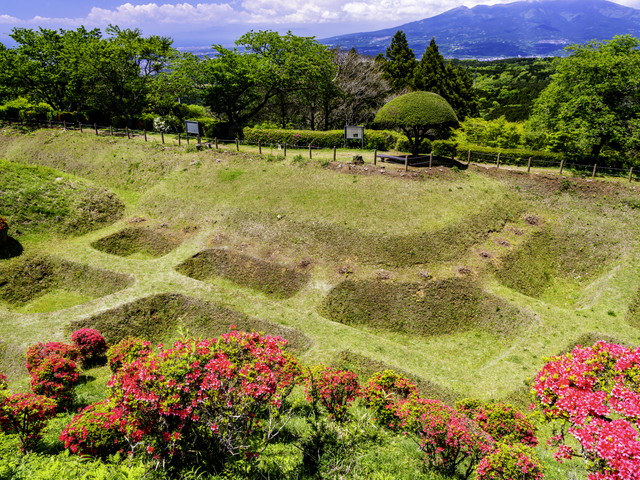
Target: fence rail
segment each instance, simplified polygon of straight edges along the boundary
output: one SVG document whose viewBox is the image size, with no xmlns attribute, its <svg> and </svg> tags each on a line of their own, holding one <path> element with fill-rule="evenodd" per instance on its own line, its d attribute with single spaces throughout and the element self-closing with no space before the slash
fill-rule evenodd
<svg viewBox="0 0 640 480">
<path fill-rule="evenodd" d="M 510 166 L 527 167 L 527 173 L 532 168 L 541 168 L 558 169 L 560 175 L 566 170 L 584 177 L 589 176 L 593 179 L 597 177 L 611 177 L 626 178 L 629 182 L 640 181 L 640 168 L 635 171 L 633 167 L 626 169 L 593 164 L 581 164 L 560 160 L 556 161 L 533 156 L 523 157 L 508 153 L 491 153 L 476 151 L 469 149 L 467 155 L 467 166 L 470 162 L 493 164 L 498 168 L 502 166 Z M 161 132 L 106 126 L 76 122 L 45 120 L 0 119 L 0 123 L 39 128 L 60 128 L 58 129 L 92 132 L 96 135 L 117 136 L 131 138 L 143 138 L 148 142 L 150 137 L 160 137 L 160 142 L 181 145 L 183 141 L 189 144 L 197 138 L 182 133 L 172 134 Z M 235 145 L 235 150 L 240 151 L 240 145 L 257 146 L 261 155 L 263 148 L 275 149 L 286 158 L 288 150 L 307 150 L 309 158 L 313 158 L 313 152 L 323 150 L 333 150 L 333 160 L 337 158 L 336 147 L 331 148 L 308 145 L 299 145 L 283 143 L 274 143 L 250 142 L 237 139 L 227 139 L 204 137 L 200 137 L 199 148 L 214 148 L 219 151 L 220 146 Z M 430 155 L 429 160 L 410 164 L 415 167 L 429 167 L 443 164 L 440 160 Z M 374 164 L 378 161 L 377 149 L 373 157 Z M 405 169 L 409 167 L 409 162 L 405 161 Z M 461 157 L 459 161 L 464 162 Z"/>
</svg>

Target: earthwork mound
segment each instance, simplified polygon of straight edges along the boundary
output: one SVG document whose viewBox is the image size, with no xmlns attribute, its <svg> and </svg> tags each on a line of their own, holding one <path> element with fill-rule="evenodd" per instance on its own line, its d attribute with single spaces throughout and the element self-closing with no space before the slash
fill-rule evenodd
<svg viewBox="0 0 640 480">
<path fill-rule="evenodd" d="M 293 296 L 309 282 L 310 274 L 297 268 L 290 267 L 222 249 L 209 249 L 195 255 L 175 268 L 181 274 L 200 280 L 206 280 L 216 276 L 226 278 L 239 285 L 251 288 L 281 298 L 287 298 Z"/>
<path fill-rule="evenodd" d="M 403 370 L 354 352 L 342 351 L 334 363 L 335 367 L 352 371 L 358 374 L 362 383 L 366 382 L 373 373 L 386 370 L 393 370 L 402 375 L 408 378 L 416 384 L 421 394 L 426 398 L 435 398 L 452 405 L 459 397 L 452 391 L 423 378 L 406 372 Z"/>
<path fill-rule="evenodd" d="M 57 258 L 45 256 L 29 256 L 16 258 L 0 265 L 0 300 L 17 307 L 21 306 L 53 290 L 61 290 L 73 292 L 86 297 L 96 298 L 108 295 L 127 287 L 133 283 L 133 277 L 98 268 L 78 264 Z"/>
<path fill-rule="evenodd" d="M 432 336 L 457 333 L 477 329 L 503 336 L 510 335 L 532 321 L 533 317 L 498 298 L 482 290 L 469 279 L 463 278 L 451 278 L 423 283 L 389 283 L 370 280 L 347 280 L 339 284 L 330 291 L 320 308 L 322 314 L 335 321 L 346 324 L 424 336 Z"/>
<path fill-rule="evenodd" d="M 94 328 L 100 331 L 111 345 L 130 335 L 154 342 L 168 342 L 180 337 L 191 336 L 200 338 L 217 336 L 228 331 L 233 324 L 240 330 L 262 332 L 266 334 L 280 336 L 288 340 L 291 348 L 296 351 L 304 351 L 312 344 L 311 339 L 295 329 L 252 317 L 210 302 L 179 294 L 166 293 L 146 297 L 88 318 L 75 321 L 69 326 L 71 331 L 81 328 Z"/>
<path fill-rule="evenodd" d="M 180 241 L 177 237 L 167 232 L 146 228 L 126 228 L 121 231 L 98 240 L 90 245 L 97 250 L 107 253 L 120 256 L 125 257 L 135 254 L 147 255 L 153 257 L 160 257 L 168 253 L 179 245 Z"/>
</svg>

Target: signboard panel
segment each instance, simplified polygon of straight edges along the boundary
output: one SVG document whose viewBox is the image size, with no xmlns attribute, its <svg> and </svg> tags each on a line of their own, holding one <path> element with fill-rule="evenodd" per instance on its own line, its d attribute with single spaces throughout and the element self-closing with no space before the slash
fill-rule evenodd
<svg viewBox="0 0 640 480">
<path fill-rule="evenodd" d="M 360 126 L 345 126 L 345 139 L 355 139 L 362 140 L 364 137 L 364 127 Z"/>
<path fill-rule="evenodd" d="M 197 136 L 201 135 L 200 134 L 199 122 L 195 121 L 186 121 L 186 130 L 187 134 L 192 134 Z"/>
</svg>

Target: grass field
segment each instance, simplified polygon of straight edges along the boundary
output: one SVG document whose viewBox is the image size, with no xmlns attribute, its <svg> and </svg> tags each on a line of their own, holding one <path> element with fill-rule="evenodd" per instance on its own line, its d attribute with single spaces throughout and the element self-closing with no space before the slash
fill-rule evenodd
<svg viewBox="0 0 640 480">
<path fill-rule="evenodd" d="M 640 344 L 640 244 L 640 196 L 635 184 L 556 177 L 539 169 L 530 175 L 474 165 L 465 170 L 418 169 L 386 164 L 384 170 L 371 164 L 372 153 L 365 153 L 366 166 L 350 169 L 346 164 L 356 152 L 341 151 L 335 164 L 329 150 L 308 160 L 263 149 L 264 156 L 246 147 L 221 152 L 80 133 L 42 130 L 26 134 L 5 131 L 0 137 L 0 214 L 9 220 L 15 253 L 0 256 L 0 370 L 9 373 L 12 385 L 25 385 L 19 354 L 35 341 L 64 340 L 73 326 L 98 326 L 112 340 L 150 326 L 153 340 L 168 340 L 182 334 L 216 335 L 231 323 L 289 336 L 303 362 L 344 364 L 365 373 L 378 364 L 402 370 L 444 400 L 469 396 L 528 404 L 528 385 L 547 357 L 565 350 L 580 341 L 607 338 L 630 344 Z"/>
</svg>

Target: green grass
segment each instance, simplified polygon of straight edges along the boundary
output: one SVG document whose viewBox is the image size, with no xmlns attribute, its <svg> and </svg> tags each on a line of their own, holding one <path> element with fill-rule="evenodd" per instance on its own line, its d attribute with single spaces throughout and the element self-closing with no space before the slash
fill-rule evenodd
<svg viewBox="0 0 640 480">
<path fill-rule="evenodd" d="M 364 373 L 378 366 L 399 369 L 441 398 L 514 399 L 526 405 L 528 384 L 548 357 L 577 343 L 605 337 L 632 345 L 640 345 L 640 244 L 640 195 L 623 183 L 575 180 L 576 187 L 563 190 L 561 178 L 471 168 L 457 173 L 433 169 L 429 175 L 400 177 L 404 169 L 387 163 L 386 170 L 398 175 L 380 174 L 366 154 L 368 173 L 322 167 L 333 155 L 329 150 L 306 162 L 294 161 L 295 151 L 278 160 L 279 151 L 264 149 L 262 158 L 246 147 L 191 152 L 180 146 L 69 132 L 38 131 L 27 135 L 0 135 L 0 162 L 15 171 L 29 173 L 13 191 L 39 191 L 43 207 L 72 212 L 81 191 L 115 192 L 125 208 L 120 216 L 80 232 L 53 228 L 51 213 L 43 216 L 39 226 L 12 232 L 25 250 L 18 258 L 0 258 L 0 327 L 3 331 L 0 370 L 10 373 L 11 385 L 26 385 L 21 355 L 29 344 L 48 340 L 68 341 L 69 331 L 79 326 L 103 327 L 113 341 L 125 335 L 146 335 L 158 342 L 183 334 L 218 335 L 232 324 L 288 336 L 303 362 L 352 365 Z M 210 250 L 227 253 L 201 277 L 178 267 Z M 360 463 L 363 478 L 368 478 L 367 458 L 385 458 L 386 452 L 372 450 Z M 283 280 L 285 294 L 268 293 L 277 279 Z M 558 466 L 548 478 L 559 479 L 572 469 Z M 3 207 L 27 212 L 22 201 Z M 348 161 L 353 151 L 340 151 L 338 161 Z M 536 226 L 527 221 L 531 214 L 541 221 Z M 77 188 L 56 190 L 63 183 Z"/>
</svg>

